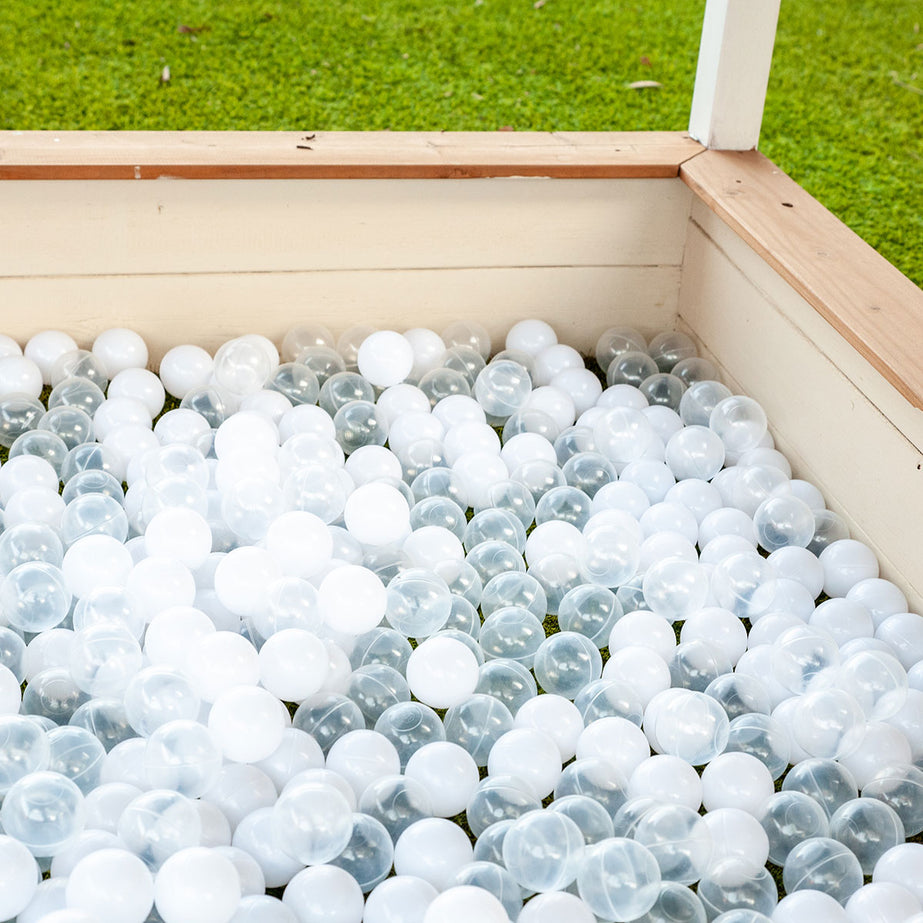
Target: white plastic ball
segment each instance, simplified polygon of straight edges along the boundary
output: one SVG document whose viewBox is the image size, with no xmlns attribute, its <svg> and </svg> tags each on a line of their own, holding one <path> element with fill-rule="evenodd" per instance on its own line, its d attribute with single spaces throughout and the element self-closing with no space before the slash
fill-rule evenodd
<svg viewBox="0 0 923 923">
<path fill-rule="evenodd" d="M 99 334 L 93 342 L 92 352 L 102 363 L 108 378 L 112 379 L 118 372 L 128 368 L 145 368 L 149 357 L 147 345 L 142 337 L 134 331 L 124 328 L 110 328 Z"/>
<path fill-rule="evenodd" d="M 441 892 L 448 888 L 456 873 L 473 860 L 473 849 L 466 833 L 453 822 L 442 818 L 427 818 L 415 822 L 405 829 L 395 844 L 394 859 L 394 868 L 397 875 L 402 876 L 406 875 L 421 878 Z"/>
<path fill-rule="evenodd" d="M 468 646 L 454 638 L 437 636 L 427 639 L 417 646 L 410 656 L 406 669 L 407 680 L 411 691 L 418 700 L 434 708 L 448 708 L 461 703 L 473 694 L 478 681 L 478 660 Z"/>
<path fill-rule="evenodd" d="M 469 923 L 473 918 L 482 923 L 508 923 L 509 918 L 500 900 L 488 891 L 480 887 L 465 885 L 449 887 L 437 896 L 428 907 L 423 919 L 425 923 Z"/>
<path fill-rule="evenodd" d="M 32 398 L 36 399 L 41 395 L 43 384 L 43 374 L 36 362 L 23 356 L 0 357 L 0 396 L 17 393 L 25 394 Z"/>
<path fill-rule="evenodd" d="M 29 905 L 37 891 L 41 875 L 37 862 L 27 847 L 13 837 L 0 834 L 0 917 L 10 920 L 14 918 Z"/>
<path fill-rule="evenodd" d="M 206 386 L 212 375 L 214 364 L 211 354 L 199 346 L 191 344 L 183 344 L 172 348 L 165 353 L 159 367 L 159 375 L 165 389 L 171 396 L 181 400 L 190 392 Z"/>
<path fill-rule="evenodd" d="M 343 513 L 346 527 L 357 540 L 366 545 L 383 546 L 397 543 L 410 533 L 410 512 L 406 499 L 398 489 L 386 483 L 374 482 L 358 486 L 347 498 Z"/>
<path fill-rule="evenodd" d="M 153 905 L 154 897 L 154 880 L 147 866 L 138 856 L 124 849 L 106 848 L 89 853 L 75 865 L 67 878 L 66 897 L 68 906 L 114 923 L 144 923 Z"/>
<path fill-rule="evenodd" d="M 460 814 L 468 804 L 480 780 L 477 765 L 469 753 L 457 744 L 446 741 L 434 741 L 419 748 L 408 759 L 404 773 L 407 778 L 414 779 L 421 784 L 430 796 L 434 816 L 448 818 Z"/>
<path fill-rule="evenodd" d="M 345 565 L 331 570 L 323 579 L 318 588 L 318 597 L 324 622 L 331 628 L 349 635 L 358 635 L 370 630 L 378 625 L 387 608 L 387 592 L 380 578 L 372 571 L 360 565 Z"/>
<path fill-rule="evenodd" d="M 362 342 L 358 349 L 357 360 L 359 371 L 367 380 L 378 387 L 385 388 L 397 384 L 407 378 L 413 369 L 416 358 L 413 345 L 401 334 L 390 330 L 380 330 L 369 334 Z"/>
<path fill-rule="evenodd" d="M 78 345 L 70 335 L 62 331 L 56 330 L 46 330 L 32 336 L 27 342 L 23 351 L 24 356 L 32 361 L 39 367 L 45 384 L 51 384 L 51 371 L 56 361 L 64 354 L 78 349 Z"/>
</svg>

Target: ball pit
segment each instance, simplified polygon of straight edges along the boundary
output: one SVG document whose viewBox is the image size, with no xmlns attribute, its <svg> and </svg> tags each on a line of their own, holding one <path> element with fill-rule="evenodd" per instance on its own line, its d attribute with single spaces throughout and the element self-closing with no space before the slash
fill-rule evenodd
<svg viewBox="0 0 923 923">
<path fill-rule="evenodd" d="M 236 336 L 214 353 L 179 344 L 149 373 L 147 346 L 132 330 L 110 329 L 85 350 L 56 330 L 36 335 L 6 369 L 0 407 L 8 459 L 0 467 L 0 824 L 0 916 L 38 919 L 53 908 L 106 920 L 215 920 L 524 920 L 794 919 L 803 912 L 858 914 L 875 903 L 919 913 L 922 897 L 906 884 L 921 869 L 915 837 L 923 830 L 919 674 L 923 632 L 898 588 L 879 577 L 877 561 L 774 450 L 762 407 L 725 387 L 684 334 L 608 329 L 597 343 L 598 377 L 544 320 L 515 324 L 493 359 L 485 331 L 464 322 L 439 332 L 353 329 L 341 337 L 294 327 L 278 349 L 261 335 Z M 181 403 L 163 413 L 165 393 Z"/>
</svg>

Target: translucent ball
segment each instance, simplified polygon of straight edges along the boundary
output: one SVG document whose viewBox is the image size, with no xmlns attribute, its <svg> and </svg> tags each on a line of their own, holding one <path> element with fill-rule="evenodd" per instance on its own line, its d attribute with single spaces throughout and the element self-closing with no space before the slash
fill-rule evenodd
<svg viewBox="0 0 923 923">
<path fill-rule="evenodd" d="M 761 406 L 754 399 L 739 395 L 735 395 L 719 401 L 709 415 L 708 425 L 721 439 L 729 453 L 739 454 L 758 445 L 765 434 L 767 429 L 766 415 Z"/>
<path fill-rule="evenodd" d="M 403 776 L 385 776 L 372 783 L 366 788 L 358 802 L 359 810 L 380 822 L 389 834 L 394 843 L 407 827 L 421 819 L 433 816 L 433 805 L 428 791 L 419 781 Z"/>
<path fill-rule="evenodd" d="M 51 771 L 38 771 L 22 777 L 10 786 L 0 807 L 0 821 L 6 834 L 17 839 L 35 856 L 53 856 L 68 846 L 83 830 L 85 819 L 84 796 L 77 785 L 60 773 Z"/>
<path fill-rule="evenodd" d="M 68 575 L 56 566 L 38 561 L 22 563 L 10 570 L 0 585 L 0 606 L 9 625 L 24 632 L 38 633 L 54 627 L 62 622 L 67 615 L 72 597 L 68 584 Z"/>
<path fill-rule="evenodd" d="M 793 847 L 804 840 L 815 837 L 826 837 L 829 833 L 828 815 L 820 803 L 802 792 L 791 790 L 777 792 L 770 796 L 762 805 L 759 816 L 759 820 L 769 839 L 769 858 L 772 863 L 781 867 Z"/>
<path fill-rule="evenodd" d="M 347 872 L 356 881 L 363 893 L 367 893 L 387 877 L 392 865 L 393 857 L 393 845 L 391 837 L 383 824 L 374 818 L 361 813 L 353 814 L 352 833 L 346 846 L 338 856 L 330 860 L 330 864 Z"/>
<path fill-rule="evenodd" d="M 804 889 L 818 890 L 830 895 L 843 905 L 863 883 L 863 872 L 858 859 L 844 844 L 827 837 L 813 837 L 794 846 L 786 858 L 783 869 L 783 880 L 787 891 L 792 892 Z"/>
<path fill-rule="evenodd" d="M 795 742 L 806 752 L 813 756 L 824 758 L 834 758 L 848 754 L 859 744 L 865 729 L 865 716 L 859 703 L 847 692 L 836 689 L 822 689 L 802 695 L 794 709 L 793 733 Z"/>
<path fill-rule="evenodd" d="M 824 808 L 829 818 L 843 804 L 858 797 L 858 787 L 852 774 L 835 760 L 823 758 L 812 758 L 800 762 L 792 767 L 786 775 L 782 787 L 783 791 L 798 791 L 808 795 L 817 801 Z"/>
<path fill-rule="evenodd" d="M 539 646 L 535 654 L 534 665 L 536 680 L 547 693 L 555 694 L 573 700 L 585 685 L 600 678 L 602 667 L 602 660 L 597 647 L 591 640 L 576 632 L 560 631 L 545 639 Z"/>
<path fill-rule="evenodd" d="M 487 829 L 491 829 L 502 822 L 515 820 L 530 812 L 541 809 L 541 802 L 530 793 L 525 782 L 517 776 L 505 774 L 490 774 L 478 784 L 466 808 L 465 817 L 470 830 L 479 838 Z M 501 856 L 496 861 L 501 862 Z"/>
<path fill-rule="evenodd" d="M 766 766 L 774 780 L 780 778 L 790 763 L 791 744 L 787 733 L 780 723 L 766 714 L 749 713 L 740 715 L 731 721 L 726 752 L 744 752 L 756 757 Z"/>
<path fill-rule="evenodd" d="M 446 739 L 446 732 L 438 715 L 430 708 L 417 702 L 401 702 L 385 709 L 375 723 L 375 730 L 389 740 L 397 750 L 401 767 L 405 767 L 411 755 L 418 749 L 428 743 Z"/>
<path fill-rule="evenodd" d="M 745 864 L 729 863 L 712 871 L 700 880 L 697 891 L 708 916 L 712 919 L 729 910 L 736 909 L 753 910 L 767 916 L 773 913 L 778 900 L 777 887 L 775 880 L 766 868 L 755 870 Z"/>
<path fill-rule="evenodd" d="M 47 769 L 50 757 L 50 747 L 47 737 L 38 723 L 24 716 L 13 714 L 2 714 L 0 718 L 0 796 L 4 796 L 13 784 L 31 773 Z"/>
<path fill-rule="evenodd" d="M 862 792 L 863 797 L 871 797 L 879 800 L 892 807 L 901 819 L 907 836 L 912 837 L 923 831 L 923 770 L 912 764 L 896 764 L 880 770 L 864 786 Z"/>
<path fill-rule="evenodd" d="M 294 783 L 283 791 L 272 809 L 272 830 L 278 846 L 288 854 L 302 863 L 315 865 L 327 862 L 341 853 L 352 836 L 353 822 L 351 805 L 340 791 L 330 785 L 310 782 Z"/>
<path fill-rule="evenodd" d="M 518 362 L 511 360 L 500 360 L 489 363 L 478 375 L 474 385 L 474 395 L 489 417 L 498 421 L 505 420 L 524 406 L 531 391 L 532 384 L 529 372 Z"/>
<path fill-rule="evenodd" d="M 518 884 L 529 890 L 543 892 L 561 890 L 575 880 L 584 854 L 584 839 L 579 827 L 567 816 L 559 812 L 533 811 L 522 816 L 510 827 L 504 839 L 502 851 L 504 863 Z"/>
<path fill-rule="evenodd" d="M 99 784 L 102 767 L 106 751 L 101 742 L 88 730 L 78 727 L 60 727 L 46 733 L 49 746 L 48 770 L 61 774 L 75 783 L 85 796 Z"/>
<path fill-rule="evenodd" d="M 586 849 L 584 858 L 578 871 L 577 884 L 579 894 L 594 913 L 604 918 L 635 919 L 652 908 L 660 891 L 661 877 L 656 859 L 646 847 L 632 840 L 616 837 L 605 840 Z"/>
<path fill-rule="evenodd" d="M 389 624 L 407 637 L 425 638 L 442 628 L 449 616 L 451 609 L 451 594 L 445 581 L 434 572 L 421 568 L 410 568 L 397 575 L 389 582 L 386 593 L 386 613 Z"/>
<path fill-rule="evenodd" d="M 839 807 L 830 819 L 829 836 L 847 846 L 859 861 L 864 875 L 871 875 L 879 859 L 890 849 L 905 841 L 904 826 L 899 816 L 889 805 L 873 798 L 864 797 L 847 802 Z"/>
<path fill-rule="evenodd" d="M 727 741 L 729 726 L 727 715 L 718 702 L 703 693 L 681 689 L 670 689 L 654 697 L 648 702 L 645 712 L 644 725 L 653 746 L 658 752 L 679 757 L 694 765 L 702 765 L 710 762 L 723 751 Z"/>
<path fill-rule="evenodd" d="M 663 880 L 685 884 L 691 884 L 699 880 L 710 865 L 712 856 L 712 836 L 702 817 L 695 811 L 684 805 L 671 804 L 653 808 L 642 816 L 632 834 L 633 839 L 648 848 L 657 860 Z"/>
<path fill-rule="evenodd" d="M 637 387 L 648 377 L 658 371 L 657 363 L 646 352 L 631 350 L 622 353 L 614 357 L 606 369 L 606 379 L 609 386 L 625 384 Z"/>
<path fill-rule="evenodd" d="M 624 775 L 614 763 L 601 757 L 584 757 L 568 764 L 555 787 L 555 800 L 574 795 L 590 797 L 602 805 L 612 819 L 626 802 L 628 784 Z"/>
<path fill-rule="evenodd" d="M 148 737 L 144 751 L 143 764 L 144 777 L 150 787 L 171 789 L 193 798 L 205 792 L 215 780 L 221 764 L 221 753 L 207 728 L 195 721 L 176 719 L 160 726 Z"/>
</svg>

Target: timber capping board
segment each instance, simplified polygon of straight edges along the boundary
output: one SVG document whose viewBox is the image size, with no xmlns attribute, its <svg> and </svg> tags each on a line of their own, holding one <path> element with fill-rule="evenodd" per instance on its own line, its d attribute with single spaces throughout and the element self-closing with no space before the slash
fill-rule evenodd
<svg viewBox="0 0 923 923">
<path fill-rule="evenodd" d="M 0 131 L 0 179 L 186 179 L 469 178 L 512 176 L 541 176 L 565 178 L 677 177 L 681 163 L 705 149 L 683 132 L 182 132 Z"/>
<path fill-rule="evenodd" d="M 695 194 L 808 302 L 862 356 L 913 406 L 923 410 L 923 365 L 920 361 L 920 345 L 923 341 L 923 291 L 859 237 L 786 174 L 759 152 L 706 151 L 682 165 L 679 175 Z"/>
</svg>

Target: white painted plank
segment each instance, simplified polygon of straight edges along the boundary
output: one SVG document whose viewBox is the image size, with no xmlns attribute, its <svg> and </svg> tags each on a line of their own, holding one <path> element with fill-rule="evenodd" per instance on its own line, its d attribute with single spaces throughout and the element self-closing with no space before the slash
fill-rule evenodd
<svg viewBox="0 0 923 923">
<path fill-rule="evenodd" d="M 919 554 L 918 516 L 907 512 L 923 510 L 923 429 L 923 417 L 869 366 L 860 377 L 854 372 L 863 361 L 816 311 L 707 209 L 694 208 L 680 294 L 680 317 L 709 353 L 715 356 L 730 379 L 763 404 L 779 447 L 789 456 L 797 475 L 818 484 L 830 506 L 845 516 L 854 534 L 877 549 L 884 575 L 898 583 L 918 610 L 923 603 L 923 559 Z"/>
<path fill-rule="evenodd" d="M 457 319 L 473 319 L 487 326 L 498 349 L 508 328 L 517 320 L 538 316 L 553 324 L 561 340 L 591 356 L 598 336 L 609 325 L 633 323 L 649 335 L 673 325 L 679 288 L 679 266 L 660 267 L 486 268 L 476 269 L 240 273 L 14 278 L 0 279 L 1 331 L 21 341 L 49 326 L 68 331 L 84 346 L 101 330 L 114 325 L 133 327 L 147 339 L 154 368 L 166 349 L 181 342 L 194 342 L 213 350 L 228 338 L 246 332 L 261 332 L 278 342 L 293 324 L 311 321 L 323 323 L 338 333 L 359 322 L 399 330 L 422 325 L 438 331 Z"/>
<path fill-rule="evenodd" d="M 509 178 L 469 180 L 258 180 L 133 182 L 129 181 L 7 181 L 0 183 L 0 276 L 254 271 L 501 266 L 679 265 L 691 193 L 679 179 L 569 180 Z"/>
<path fill-rule="evenodd" d="M 703 25 L 690 117 L 689 129 L 691 136 L 707 147 L 728 150 L 748 150 L 757 147 L 767 89 L 780 0 L 707 0 Z"/>
</svg>

